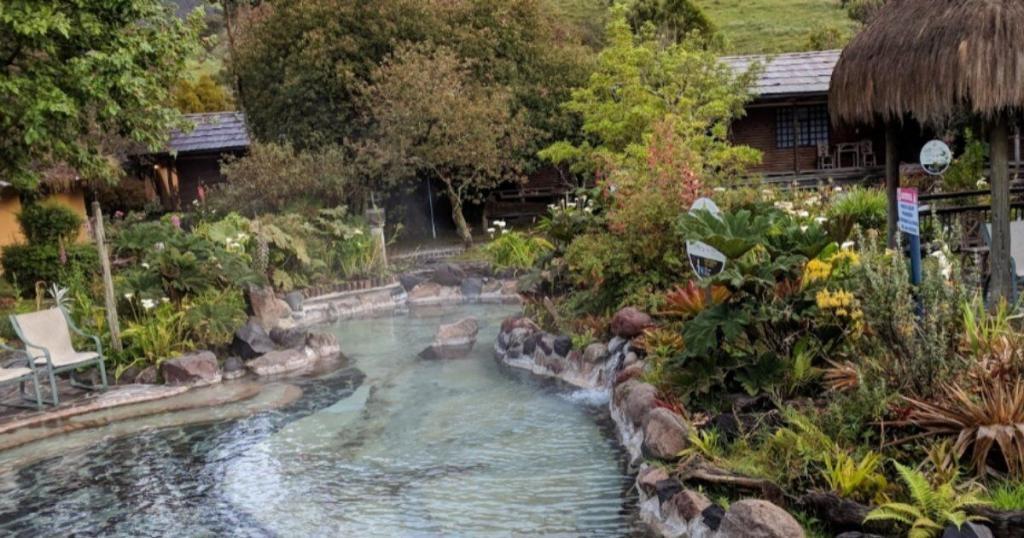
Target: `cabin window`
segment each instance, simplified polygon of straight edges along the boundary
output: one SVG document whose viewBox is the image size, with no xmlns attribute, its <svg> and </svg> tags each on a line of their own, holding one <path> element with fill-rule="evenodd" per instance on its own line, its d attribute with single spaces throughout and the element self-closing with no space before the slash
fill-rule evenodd
<svg viewBox="0 0 1024 538">
<path fill-rule="evenodd" d="M 823 105 L 803 107 L 789 107 L 777 109 L 776 134 L 777 148 L 793 148 L 795 144 L 801 147 L 813 147 L 820 143 L 829 144 L 829 119 L 827 106 Z"/>
</svg>

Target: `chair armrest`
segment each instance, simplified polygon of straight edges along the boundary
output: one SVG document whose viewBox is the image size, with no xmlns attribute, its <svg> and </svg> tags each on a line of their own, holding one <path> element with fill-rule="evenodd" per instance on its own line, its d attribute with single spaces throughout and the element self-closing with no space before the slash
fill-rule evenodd
<svg viewBox="0 0 1024 538">
<path fill-rule="evenodd" d="M 4 368 L 8 368 L 17 364 L 21 364 L 33 368 L 32 360 L 29 354 L 26 350 L 15 348 L 0 342 L 0 351 L 4 351 L 12 353 L 16 355 L 21 355 L 21 357 L 15 357 L 3 362 L 1 366 Z"/>
<path fill-rule="evenodd" d="M 77 326 L 69 314 L 61 307 L 61 311 L 68 326 L 74 333 L 82 337 L 92 340 L 96 348 L 97 353 L 102 356 L 102 345 L 99 336 L 85 332 Z"/>
</svg>

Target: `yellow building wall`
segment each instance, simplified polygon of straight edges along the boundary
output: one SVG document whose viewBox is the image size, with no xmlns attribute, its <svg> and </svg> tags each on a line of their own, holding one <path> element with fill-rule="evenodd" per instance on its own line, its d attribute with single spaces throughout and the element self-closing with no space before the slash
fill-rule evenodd
<svg viewBox="0 0 1024 538">
<path fill-rule="evenodd" d="M 15 191 L 11 189 L 0 190 L 0 247 L 25 241 L 17 219 L 17 215 L 21 210 L 20 199 Z M 54 201 L 72 209 L 83 218 L 83 222 L 87 218 L 84 191 L 79 188 L 68 192 L 54 194 L 46 198 L 46 201 Z M 88 241 L 88 235 L 84 226 L 79 235 L 79 241 Z"/>
</svg>

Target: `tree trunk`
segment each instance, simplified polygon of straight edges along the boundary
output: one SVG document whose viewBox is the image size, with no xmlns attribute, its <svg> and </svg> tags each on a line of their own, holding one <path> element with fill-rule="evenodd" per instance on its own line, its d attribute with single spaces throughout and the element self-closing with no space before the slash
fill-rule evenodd
<svg viewBox="0 0 1024 538">
<path fill-rule="evenodd" d="M 458 194 L 451 185 L 446 183 L 446 189 L 452 208 L 452 217 L 457 229 L 459 235 L 466 247 L 472 246 L 472 235 L 468 224 L 463 213 L 463 206 L 462 201 Z"/>
<path fill-rule="evenodd" d="M 891 248 L 895 248 L 896 242 L 898 211 L 897 191 L 900 183 L 899 170 L 899 158 L 897 146 L 897 128 L 891 121 L 886 125 L 885 136 L 885 171 L 886 191 L 888 203 L 887 236 L 887 245 Z"/>
<path fill-rule="evenodd" d="M 1015 281 L 1011 273 L 1010 208 L 1008 151 L 1009 141 L 1008 119 L 1004 116 L 999 116 L 994 121 L 991 131 L 991 195 L 992 199 L 990 269 L 991 273 L 990 300 L 991 305 L 997 305 L 1001 298 L 1011 301 L 1014 295 Z"/>
</svg>

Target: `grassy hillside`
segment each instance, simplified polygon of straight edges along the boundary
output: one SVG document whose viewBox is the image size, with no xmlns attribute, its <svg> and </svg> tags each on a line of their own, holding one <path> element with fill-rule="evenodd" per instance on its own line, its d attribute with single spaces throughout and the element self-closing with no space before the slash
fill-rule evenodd
<svg viewBox="0 0 1024 538">
<path fill-rule="evenodd" d="M 724 34 L 729 44 L 729 50 L 734 53 L 785 52 L 808 50 L 811 33 L 829 27 L 837 29 L 844 43 L 854 31 L 856 24 L 848 18 L 845 11 L 839 4 L 839 0 L 696 0 L 708 16 Z"/>
</svg>

